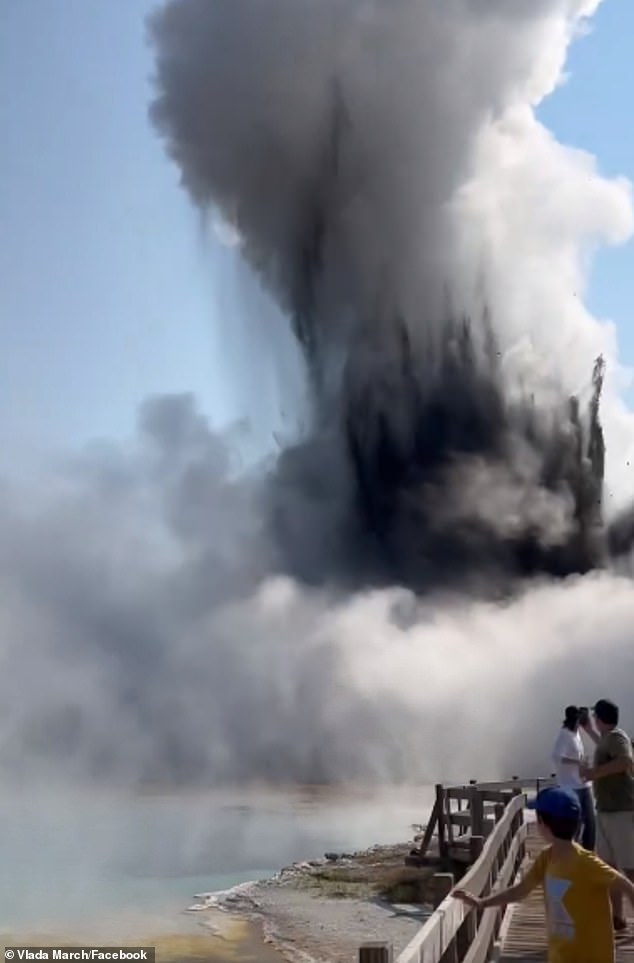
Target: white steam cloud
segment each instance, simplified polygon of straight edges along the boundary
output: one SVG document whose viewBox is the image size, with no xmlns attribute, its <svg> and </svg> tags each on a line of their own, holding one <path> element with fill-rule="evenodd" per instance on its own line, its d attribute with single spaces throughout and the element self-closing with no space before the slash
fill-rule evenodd
<svg viewBox="0 0 634 963">
<path fill-rule="evenodd" d="M 0 491 L 0 768 L 5 772 L 124 781 L 180 781 L 390 779 L 431 781 L 547 769 L 549 744 L 564 705 L 609 696 L 622 704 L 625 724 L 632 725 L 634 587 L 624 562 L 622 574 L 601 571 L 560 581 L 528 581 L 502 603 L 435 591 L 419 598 L 399 587 L 350 592 L 336 576 L 310 589 L 297 578 L 272 533 L 278 500 L 299 498 L 306 524 L 294 540 L 296 554 L 325 538 L 305 492 L 279 488 L 280 474 L 268 464 L 247 474 L 231 464 L 232 440 L 214 434 L 189 398 L 167 397 L 147 402 L 133 446 L 87 454 L 45 492 Z M 342 124 L 355 124 L 338 183 L 319 292 L 310 307 L 321 371 L 335 373 L 344 343 L 370 304 L 415 319 L 422 301 L 432 322 L 424 332 L 407 320 L 413 337 L 431 335 L 448 286 L 460 309 L 476 315 L 489 302 L 509 392 L 520 382 L 542 398 L 585 389 L 595 356 L 605 355 L 608 374 L 602 410 L 606 430 L 608 509 L 620 508 L 631 498 L 634 419 L 618 397 L 623 380 L 613 328 L 594 319 L 582 304 L 590 251 L 598 244 L 623 242 L 633 229 L 630 186 L 601 178 L 591 157 L 557 143 L 536 119 L 535 108 L 562 77 L 567 46 L 599 4 L 588 0 L 303 0 L 230 1 L 173 0 L 153 20 L 160 79 L 155 113 L 195 203 L 218 207 L 226 242 L 241 252 L 296 322 L 297 221 L 308 186 L 318 179 L 332 97 L 343 91 Z M 464 498 L 486 503 L 489 521 L 510 530 L 524 509 L 512 497 L 512 481 L 499 474 L 499 503 L 486 491 L 488 475 L 474 473 Z M 322 464 L 323 486 L 335 485 L 338 469 Z M 326 406 L 338 393 L 327 380 L 318 388 Z"/>
<path fill-rule="evenodd" d="M 28 512 L 5 495 L 1 516 L 2 653 L 0 762 L 7 773 L 118 782 L 227 782 L 246 779 L 314 781 L 339 778 L 435 780 L 549 767 L 546 749 L 565 702 L 587 702 L 606 691 L 628 711 L 634 654 L 631 644 L 634 590 L 629 578 L 599 573 L 557 584 L 544 582 L 504 605 L 434 597 L 421 601 L 400 589 L 346 595 L 303 588 L 288 577 L 270 577 L 276 561 L 261 528 L 260 485 L 235 482 L 229 470 L 228 440 L 212 435 L 188 398 L 163 398 L 147 405 L 136 450 L 87 456 L 51 497 L 35 497 Z"/>
</svg>

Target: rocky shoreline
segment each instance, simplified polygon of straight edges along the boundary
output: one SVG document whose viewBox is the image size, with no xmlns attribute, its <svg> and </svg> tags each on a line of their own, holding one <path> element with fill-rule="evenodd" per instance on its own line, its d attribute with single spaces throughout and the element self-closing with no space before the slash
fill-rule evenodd
<svg viewBox="0 0 634 963">
<path fill-rule="evenodd" d="M 287 959 L 296 963 L 353 963 L 361 943 L 383 940 L 393 944 L 396 956 L 404 949 L 430 913 L 433 896 L 430 885 L 432 870 L 406 867 L 403 861 L 412 843 L 376 847 L 354 853 L 327 854 L 323 858 L 294 864 L 283 869 L 273 877 L 263 881 L 243 884 L 223 892 L 200 894 L 188 911 L 204 915 L 222 910 L 235 916 L 257 922 L 262 926 L 265 941 L 276 948 Z"/>
</svg>

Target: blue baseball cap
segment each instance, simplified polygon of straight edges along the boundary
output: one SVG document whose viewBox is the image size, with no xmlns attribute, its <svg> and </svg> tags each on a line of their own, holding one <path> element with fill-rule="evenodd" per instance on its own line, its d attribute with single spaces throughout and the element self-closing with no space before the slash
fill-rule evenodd
<svg viewBox="0 0 634 963">
<path fill-rule="evenodd" d="M 539 792 L 535 798 L 527 802 L 527 808 L 535 811 L 539 814 L 565 819 L 579 819 L 581 811 L 579 801 L 575 793 L 558 787 L 549 787 Z"/>
</svg>

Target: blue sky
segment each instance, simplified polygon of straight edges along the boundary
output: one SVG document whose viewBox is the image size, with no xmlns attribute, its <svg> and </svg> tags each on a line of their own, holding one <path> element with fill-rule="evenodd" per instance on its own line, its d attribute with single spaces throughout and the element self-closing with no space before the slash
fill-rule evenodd
<svg viewBox="0 0 634 963">
<path fill-rule="evenodd" d="M 634 89 L 634 59 L 631 54 L 634 31 L 634 2 L 630 0 L 604 0 L 592 22 L 592 32 L 571 46 L 567 68 L 570 78 L 541 106 L 540 117 L 561 141 L 587 150 L 597 158 L 600 171 L 609 176 L 625 175 L 634 184 L 634 125 L 632 121 L 631 93 Z M 634 243 L 630 241 L 625 246 L 601 249 L 595 262 L 587 301 L 593 313 L 603 319 L 609 319 L 617 324 L 621 360 L 634 367 Z M 634 405 L 634 390 L 630 390 L 628 398 Z"/>
<path fill-rule="evenodd" d="M 139 401 L 152 392 L 192 390 L 219 425 L 239 414 L 239 396 L 213 322 L 213 274 L 196 219 L 147 120 L 151 58 L 145 42 L 144 18 L 153 0 L 2 0 L 0 7 L 0 123 L 4 139 L 0 159 L 0 444 L 16 460 L 90 438 L 125 434 L 131 429 Z M 633 0 L 605 0 L 590 35 L 577 43 L 570 57 L 571 80 L 551 98 L 540 114 L 560 139 L 593 152 L 603 172 L 634 177 L 634 133 L 629 92 L 634 89 L 634 65 L 631 50 L 634 22 Z M 623 361 L 634 364 L 634 333 L 629 317 L 634 303 L 633 248 L 629 246 L 600 253 L 588 297 L 594 313 L 618 322 Z"/>
</svg>

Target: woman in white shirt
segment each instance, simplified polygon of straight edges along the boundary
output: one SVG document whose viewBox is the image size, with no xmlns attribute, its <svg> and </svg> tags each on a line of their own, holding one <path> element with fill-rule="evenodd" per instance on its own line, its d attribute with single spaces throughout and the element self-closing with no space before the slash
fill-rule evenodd
<svg viewBox="0 0 634 963">
<path fill-rule="evenodd" d="M 586 850 L 594 851 L 596 838 L 596 823 L 593 794 L 590 784 L 580 776 L 580 768 L 585 760 L 585 750 L 579 730 L 581 712 L 577 706 L 567 706 L 563 724 L 555 743 L 552 756 L 558 785 L 562 788 L 574 791 L 579 799 L 581 810 L 581 817 L 578 840 Z"/>
</svg>

